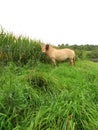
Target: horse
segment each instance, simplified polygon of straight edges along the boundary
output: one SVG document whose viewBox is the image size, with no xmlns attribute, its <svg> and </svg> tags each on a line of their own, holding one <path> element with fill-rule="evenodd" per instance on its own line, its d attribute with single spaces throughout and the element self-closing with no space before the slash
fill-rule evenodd
<svg viewBox="0 0 98 130">
<path fill-rule="evenodd" d="M 42 52 L 47 54 L 47 55 L 51 60 L 54 65 L 56 65 L 56 61 L 63 61 L 67 59 L 69 59 L 71 65 L 74 65 L 75 63 L 75 51 L 68 48 L 61 49 L 57 49 L 48 44 L 45 45 L 44 43 L 43 45 L 41 45 Z"/>
</svg>

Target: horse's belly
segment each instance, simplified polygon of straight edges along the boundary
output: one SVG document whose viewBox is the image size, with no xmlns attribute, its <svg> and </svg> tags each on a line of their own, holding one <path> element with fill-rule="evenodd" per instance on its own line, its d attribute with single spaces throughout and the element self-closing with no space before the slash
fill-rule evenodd
<svg viewBox="0 0 98 130">
<path fill-rule="evenodd" d="M 65 61 L 63 60 L 67 59 L 67 56 L 58 56 L 57 55 L 56 60 L 61 61 Z"/>
</svg>

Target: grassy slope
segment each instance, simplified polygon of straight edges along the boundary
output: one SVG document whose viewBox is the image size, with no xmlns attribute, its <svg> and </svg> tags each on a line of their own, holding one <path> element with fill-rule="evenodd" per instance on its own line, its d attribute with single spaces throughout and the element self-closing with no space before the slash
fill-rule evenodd
<svg viewBox="0 0 98 130">
<path fill-rule="evenodd" d="M 22 67 L 18 67 L 13 64 L 12 63 L 5 67 L 0 67 L 0 104 L 0 123 L 1 121 L 0 128 L 2 130 L 12 130 L 10 129 L 19 130 L 98 130 L 98 63 L 94 63 L 87 61 L 77 61 L 74 67 L 69 66 L 68 63 L 62 63 L 57 67 L 52 67 L 48 64 L 37 63 L 36 67 L 30 67 L 26 66 Z"/>
</svg>

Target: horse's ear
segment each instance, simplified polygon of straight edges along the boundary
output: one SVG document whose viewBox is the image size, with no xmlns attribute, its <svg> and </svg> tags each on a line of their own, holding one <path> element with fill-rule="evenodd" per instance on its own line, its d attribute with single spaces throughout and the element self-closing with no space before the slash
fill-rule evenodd
<svg viewBox="0 0 98 130">
<path fill-rule="evenodd" d="M 49 49 L 49 44 L 46 44 L 46 51 L 50 50 Z"/>
</svg>

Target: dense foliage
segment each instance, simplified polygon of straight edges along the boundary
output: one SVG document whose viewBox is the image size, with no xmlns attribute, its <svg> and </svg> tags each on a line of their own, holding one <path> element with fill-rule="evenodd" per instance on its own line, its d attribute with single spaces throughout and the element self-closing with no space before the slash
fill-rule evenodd
<svg viewBox="0 0 98 130">
<path fill-rule="evenodd" d="M 40 49 L 41 49 L 40 45 L 40 41 L 35 41 L 28 38 L 26 38 L 22 36 L 16 37 L 11 33 L 6 33 L 2 30 L 1 29 L 0 38 L 0 60 L 6 63 L 10 61 L 16 62 L 18 64 L 25 64 L 31 61 L 32 60 L 35 64 L 36 60 L 40 59 L 41 53 Z"/>
</svg>

